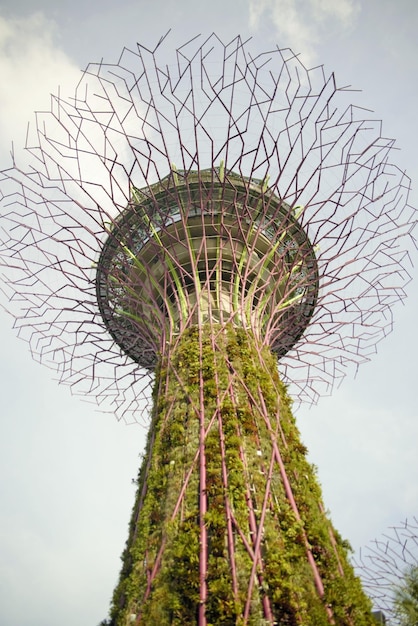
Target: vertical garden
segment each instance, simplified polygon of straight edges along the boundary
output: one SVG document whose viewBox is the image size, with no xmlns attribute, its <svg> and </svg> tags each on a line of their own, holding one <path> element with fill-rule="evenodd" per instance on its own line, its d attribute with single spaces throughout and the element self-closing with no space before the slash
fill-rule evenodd
<svg viewBox="0 0 418 626">
<path fill-rule="evenodd" d="M 136 622 L 145 624 L 180 625 L 197 623 L 203 611 L 208 625 L 271 624 L 314 626 L 333 624 L 355 626 L 373 624 L 369 603 L 347 559 L 347 548 L 324 513 L 320 489 L 313 466 L 306 459 L 306 449 L 301 442 L 286 391 L 277 374 L 277 360 L 266 347 L 261 348 L 249 332 L 232 325 L 208 324 L 187 329 L 162 356 L 156 379 L 153 418 L 147 450 L 138 478 L 138 489 L 119 583 L 113 596 L 112 621 L 118 626 Z"/>
</svg>

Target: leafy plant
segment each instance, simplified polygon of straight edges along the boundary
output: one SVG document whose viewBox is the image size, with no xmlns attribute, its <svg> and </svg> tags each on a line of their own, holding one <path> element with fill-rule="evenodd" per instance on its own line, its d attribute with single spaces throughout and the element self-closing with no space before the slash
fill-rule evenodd
<svg viewBox="0 0 418 626">
<path fill-rule="evenodd" d="M 418 566 L 411 566 L 404 574 L 403 579 L 395 589 L 394 594 L 394 604 L 396 617 L 398 618 L 401 626 L 418 626 Z"/>
<path fill-rule="evenodd" d="M 247 613 L 247 626 L 267 624 L 266 609 L 278 624 L 293 626 L 329 626 L 330 614 L 337 626 L 370 626 L 373 622 L 368 601 L 347 559 L 347 548 L 325 515 L 315 469 L 306 459 L 306 449 L 301 442 L 286 389 L 279 379 L 276 358 L 245 329 L 210 323 L 188 328 L 162 356 L 156 378 L 154 409 L 147 450 L 138 479 L 138 488 L 120 580 L 115 593 L 111 615 L 116 626 L 126 626 L 132 614 L 144 624 L 178 625 L 197 624 L 204 584 L 206 624 L 216 626 L 239 626 Z"/>
</svg>

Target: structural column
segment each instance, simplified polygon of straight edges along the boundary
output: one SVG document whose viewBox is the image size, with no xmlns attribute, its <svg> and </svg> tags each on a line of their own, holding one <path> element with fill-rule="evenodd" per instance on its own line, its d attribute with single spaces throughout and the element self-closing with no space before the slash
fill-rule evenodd
<svg viewBox="0 0 418 626">
<path fill-rule="evenodd" d="M 330 624 L 359 626 L 373 623 L 369 603 L 347 560 L 346 548 L 322 510 L 320 489 L 295 425 L 286 391 L 278 377 L 276 358 L 246 330 L 228 325 L 206 323 L 186 330 L 166 349 L 157 372 L 153 421 L 150 431 L 150 444 L 139 475 L 138 492 L 120 581 L 115 593 L 112 615 L 115 624 L 193 624 L 278 624 L 324 626 Z"/>
</svg>

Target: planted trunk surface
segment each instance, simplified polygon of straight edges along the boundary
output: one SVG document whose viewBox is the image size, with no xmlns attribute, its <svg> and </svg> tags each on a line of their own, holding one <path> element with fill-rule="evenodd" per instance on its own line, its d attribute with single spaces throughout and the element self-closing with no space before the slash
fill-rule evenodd
<svg viewBox="0 0 418 626">
<path fill-rule="evenodd" d="M 319 626 L 323 625 L 360 626 L 374 624 L 369 603 L 347 559 L 347 547 L 324 514 L 320 489 L 313 466 L 306 461 L 306 450 L 300 439 L 286 391 L 277 374 L 277 360 L 266 347 L 260 347 L 249 331 L 230 326 L 208 324 L 189 328 L 168 347 L 162 356 L 156 377 L 153 414 L 146 455 L 139 473 L 137 494 L 119 583 L 114 594 L 111 622 L 118 626 L 135 623 L 150 625 L 260 625 Z"/>
</svg>

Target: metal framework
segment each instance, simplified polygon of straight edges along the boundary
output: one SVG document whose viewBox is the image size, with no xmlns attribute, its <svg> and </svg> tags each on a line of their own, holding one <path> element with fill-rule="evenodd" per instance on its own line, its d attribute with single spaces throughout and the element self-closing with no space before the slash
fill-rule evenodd
<svg viewBox="0 0 418 626">
<path fill-rule="evenodd" d="M 174 171 L 166 178 L 143 191 L 132 190 L 132 206 L 121 214 L 112 227 L 99 259 L 96 280 L 98 304 L 104 321 L 113 338 L 132 359 L 145 368 L 154 369 L 165 344 L 171 345 L 175 336 L 181 335 L 190 325 L 212 322 L 233 324 L 251 330 L 261 343 L 266 343 L 279 356 L 284 356 L 301 337 L 314 311 L 318 293 L 318 269 L 314 250 L 294 215 L 294 210 L 264 188 L 262 181 L 251 181 L 218 168 L 194 172 Z"/>
<path fill-rule="evenodd" d="M 250 44 L 238 38 L 225 45 L 214 35 L 203 41 L 193 39 L 175 52 L 168 66 L 164 39 L 153 49 L 124 50 L 117 64 L 90 64 L 71 99 L 53 96 L 49 113 L 39 113 L 27 147 L 32 160 L 26 169 L 16 164 L 1 175 L 4 287 L 19 335 L 29 341 L 33 357 L 53 367 L 74 392 L 95 397 L 102 408 L 128 420 L 141 420 L 149 405 L 151 381 L 155 386 L 150 433 L 121 579 L 114 603 L 113 623 L 189 623 L 192 614 L 198 623 L 370 624 L 368 611 L 359 595 L 342 545 L 324 514 L 319 489 L 290 414 L 286 393 L 277 377 L 277 357 L 281 376 L 295 400 L 312 402 L 375 351 L 376 343 L 392 329 L 391 305 L 403 299 L 410 264 L 408 246 L 415 213 L 408 204 L 409 180 L 390 160 L 394 142 L 381 136 L 381 123 L 345 101 L 347 95 L 321 67 L 308 71 L 288 48 L 252 55 Z M 196 550 L 187 567 L 177 553 L 186 530 Z M 279 583 L 286 575 L 296 562 L 300 564 L 300 582 L 291 590 Z M 185 591 L 173 586 L 173 568 L 184 571 Z M 273 536 L 285 554 L 300 550 L 279 566 Z M 174 599 L 163 610 L 158 592 Z M 223 598 L 224 607 L 214 606 L 213 597 Z M 301 487 L 301 476 L 306 476 L 310 489 Z M 346 581 L 343 593 L 334 580 Z"/>
<path fill-rule="evenodd" d="M 390 527 L 385 534 L 371 542 L 361 551 L 359 560 L 356 564 L 356 568 L 362 578 L 364 587 L 371 598 L 375 607 L 385 615 L 388 626 L 393 626 L 405 623 L 405 615 L 401 615 L 398 608 L 394 602 L 396 591 L 405 584 L 408 573 L 413 569 L 418 570 L 418 521 L 415 517 L 396 526 Z M 418 609 L 418 598 L 415 594 L 414 601 L 415 609 Z"/>
</svg>

